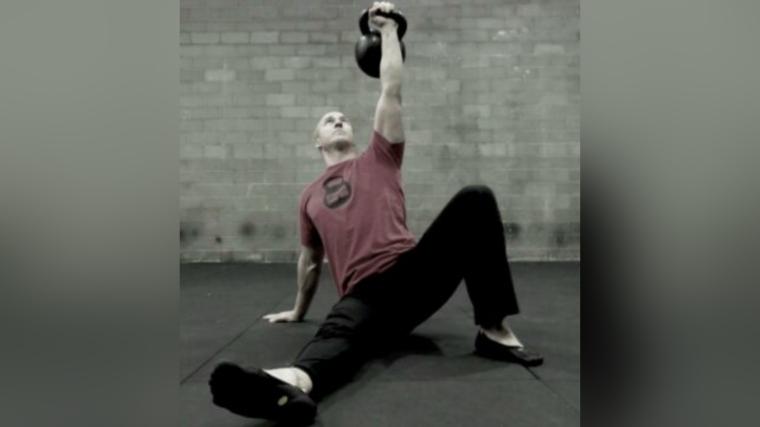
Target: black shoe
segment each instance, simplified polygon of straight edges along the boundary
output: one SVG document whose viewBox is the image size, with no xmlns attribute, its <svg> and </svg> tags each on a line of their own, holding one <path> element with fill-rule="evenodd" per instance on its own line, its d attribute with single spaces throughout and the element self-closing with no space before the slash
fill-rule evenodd
<svg viewBox="0 0 760 427">
<path fill-rule="evenodd" d="M 490 339 L 481 330 L 477 336 L 475 342 L 476 354 L 488 358 L 516 363 L 520 364 L 527 367 L 538 366 L 543 363 L 543 357 L 537 353 L 524 350 L 523 348 L 506 346 Z"/>
<path fill-rule="evenodd" d="M 214 404 L 242 416 L 252 418 L 260 418 L 300 425 L 312 423 L 317 412 L 317 406 L 309 396 L 301 390 L 270 375 L 260 369 L 246 370 L 234 364 L 225 362 L 218 365 L 211 375 L 209 382 Z"/>
</svg>

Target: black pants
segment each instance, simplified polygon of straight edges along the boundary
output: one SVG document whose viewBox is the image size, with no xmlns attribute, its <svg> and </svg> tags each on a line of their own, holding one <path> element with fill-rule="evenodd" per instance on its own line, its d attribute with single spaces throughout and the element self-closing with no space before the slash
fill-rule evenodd
<svg viewBox="0 0 760 427">
<path fill-rule="evenodd" d="M 464 279 L 474 310 L 476 324 L 486 328 L 498 325 L 504 317 L 519 312 L 507 258 L 504 232 L 496 200 L 491 190 L 484 186 L 468 186 L 456 194 L 430 226 L 414 248 L 402 254 L 392 267 L 359 282 L 335 304 L 313 339 L 302 350 L 293 364 L 309 374 L 314 384 L 313 395 L 321 396 L 331 391 L 349 379 L 368 358 L 396 342 L 441 308 Z"/>
</svg>

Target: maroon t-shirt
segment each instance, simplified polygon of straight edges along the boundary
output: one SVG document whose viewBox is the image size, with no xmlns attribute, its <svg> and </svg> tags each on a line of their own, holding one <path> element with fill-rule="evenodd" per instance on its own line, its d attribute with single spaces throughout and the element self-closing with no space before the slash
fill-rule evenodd
<svg viewBox="0 0 760 427">
<path fill-rule="evenodd" d="M 331 166 L 303 191 L 300 198 L 300 228 L 301 244 L 313 248 L 324 248 L 339 294 L 344 295 L 360 280 L 374 273 L 381 272 L 393 265 L 399 255 L 416 245 L 414 237 L 407 228 L 404 193 L 402 188 L 401 171 L 404 143 L 391 144 L 375 130 L 368 148 L 355 159 L 347 160 Z"/>
</svg>

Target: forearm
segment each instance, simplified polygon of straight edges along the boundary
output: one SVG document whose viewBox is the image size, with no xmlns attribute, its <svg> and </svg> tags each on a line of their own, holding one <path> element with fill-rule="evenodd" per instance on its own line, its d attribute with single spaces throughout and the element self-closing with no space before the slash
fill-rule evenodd
<svg viewBox="0 0 760 427">
<path fill-rule="evenodd" d="M 296 298 L 294 309 L 296 315 L 299 319 L 303 319 L 307 312 L 317 288 L 322 264 L 321 262 L 314 262 L 302 253 L 298 261 L 297 275 L 298 291 Z"/>
<path fill-rule="evenodd" d="M 381 45 L 382 53 L 380 65 L 380 77 L 384 95 L 400 97 L 403 61 L 400 44 L 397 33 L 397 26 L 390 23 L 383 28 L 381 33 L 382 41 Z"/>
</svg>

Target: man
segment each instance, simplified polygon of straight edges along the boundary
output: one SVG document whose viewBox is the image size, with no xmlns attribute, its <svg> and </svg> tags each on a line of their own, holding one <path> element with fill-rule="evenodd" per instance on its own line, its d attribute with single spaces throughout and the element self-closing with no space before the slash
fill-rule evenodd
<svg viewBox="0 0 760 427">
<path fill-rule="evenodd" d="M 325 172 L 304 190 L 300 199 L 300 228 L 302 248 L 298 263 L 298 290 L 294 309 L 265 316 L 270 322 L 297 322 L 304 318 L 317 286 L 325 254 L 341 297 L 328 315 L 314 338 L 304 347 L 291 367 L 267 370 L 246 370 L 229 362 L 220 364 L 211 376 L 210 385 L 215 404 L 243 416 L 295 422 L 309 422 L 317 414 L 313 396 L 323 396 L 348 380 L 369 357 L 410 332 L 440 308 L 450 297 L 463 278 L 474 307 L 475 323 L 480 326 L 475 345 L 477 354 L 534 367 L 543 361 L 539 355 L 526 351 L 506 323 L 505 317 L 519 312 L 507 261 L 503 228 L 496 200 L 490 189 L 482 186 L 466 187 L 452 199 L 417 243 L 406 227 L 406 216 L 400 170 L 404 149 L 401 102 L 402 59 L 395 21 L 376 15 L 377 11 L 390 12 L 395 7 L 389 2 L 376 2 L 370 10 L 371 24 L 382 33 L 381 93 L 376 110 L 372 140 L 367 150 L 359 155 L 353 141 L 353 129 L 344 115 L 338 112 L 327 113 L 319 122 L 314 132 L 314 140 L 327 166 Z"/>
</svg>

